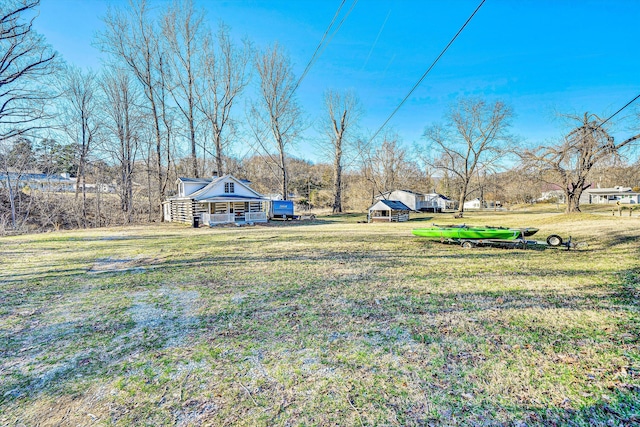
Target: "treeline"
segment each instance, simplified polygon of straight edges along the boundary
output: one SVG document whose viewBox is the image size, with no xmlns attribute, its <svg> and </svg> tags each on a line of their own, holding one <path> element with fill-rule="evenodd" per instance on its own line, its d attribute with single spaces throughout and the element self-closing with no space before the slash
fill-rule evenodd
<svg viewBox="0 0 640 427">
<path fill-rule="evenodd" d="M 575 118 L 570 131 L 551 145 L 532 148 L 510 133 L 513 112 L 507 104 L 479 99 L 459 99 L 441 122 L 426 126 L 423 140 L 408 149 L 397 132 L 384 131 L 371 137 L 358 127 L 365 110 L 354 92 L 325 89 L 322 114 L 309 122 L 296 98 L 296 91 L 302 80 L 294 75 L 289 57 L 281 46 L 255 47 L 250 40 L 234 41 L 228 26 L 209 27 L 202 11 L 186 0 L 161 9 L 151 9 L 144 0 L 132 1 L 128 6 L 110 9 L 94 42 L 103 54 L 104 64 L 100 70 L 85 70 L 68 64 L 32 29 L 40 0 L 6 0 L 0 8 L 0 230 L 93 227 L 142 221 L 163 221 L 161 202 L 173 194 L 176 178 L 231 174 L 251 181 L 258 192 L 295 198 L 303 207 L 329 209 L 334 212 L 366 209 L 378 193 L 400 188 L 423 192 L 437 191 L 457 200 L 460 212 L 469 196 L 505 202 L 530 202 L 539 196 L 541 183 L 553 183 L 566 192 L 568 211 L 579 210 L 577 199 L 598 173 L 600 183 L 638 185 L 637 167 L 621 154 L 638 139 L 637 135 L 615 143 L 600 117 L 588 114 Z M 310 126 L 318 132 L 315 148 L 324 161 L 317 165 L 291 156 L 292 148 Z M 64 182 L 38 182 L 34 173 L 49 175 L 64 174 L 74 180 L 71 192 Z"/>
</svg>

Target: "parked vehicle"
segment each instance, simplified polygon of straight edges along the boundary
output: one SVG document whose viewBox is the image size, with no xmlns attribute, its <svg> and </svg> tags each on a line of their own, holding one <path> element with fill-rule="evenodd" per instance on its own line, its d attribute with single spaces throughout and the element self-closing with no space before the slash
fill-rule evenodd
<svg viewBox="0 0 640 427">
<path fill-rule="evenodd" d="M 268 219 L 283 219 L 285 220 L 296 219 L 296 216 L 294 214 L 294 205 L 293 201 L 287 200 L 271 200 L 268 206 Z"/>
</svg>

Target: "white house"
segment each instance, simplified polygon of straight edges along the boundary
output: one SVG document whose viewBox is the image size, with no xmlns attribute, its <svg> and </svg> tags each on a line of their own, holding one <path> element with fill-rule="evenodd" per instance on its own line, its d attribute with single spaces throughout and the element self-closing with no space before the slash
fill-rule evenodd
<svg viewBox="0 0 640 427">
<path fill-rule="evenodd" d="M 425 201 L 422 205 L 421 210 L 432 211 L 436 212 L 441 211 L 445 209 L 451 209 L 455 207 L 455 201 L 454 201 L 443 195 L 438 193 L 429 193 L 424 195 L 425 197 Z"/>
<path fill-rule="evenodd" d="M 636 204 L 640 203 L 640 192 L 635 191 L 630 187 L 617 186 L 612 188 L 589 188 L 583 192 L 580 198 L 580 204 L 606 204 L 619 202 L 622 204 Z"/>
<path fill-rule="evenodd" d="M 465 201 L 463 206 L 465 210 L 468 209 L 480 209 L 484 206 L 479 198 L 476 198 L 471 200 Z"/>
<path fill-rule="evenodd" d="M 543 191 L 540 198 L 537 199 L 537 201 L 542 202 L 556 201 L 559 203 L 565 203 L 565 192 L 561 189 L 555 189 L 553 190 Z"/>
<path fill-rule="evenodd" d="M 423 194 L 409 190 L 395 190 L 383 193 L 377 196 L 375 200 L 394 200 L 399 201 L 414 211 L 425 211 L 438 212 L 449 207 L 450 201 L 447 197 L 436 193 Z"/>
<path fill-rule="evenodd" d="M 13 186 L 17 185 L 20 189 L 27 187 L 44 191 L 61 192 L 70 192 L 75 191 L 77 183 L 77 178 L 70 178 L 68 174 L 59 174 L 51 175 L 40 173 L 18 173 L 11 172 L 7 173 L 0 173 L 0 187 L 4 188 L 8 188 L 9 183 Z M 95 184 L 87 184 L 86 187 L 91 188 L 95 188 Z M 104 193 L 109 190 L 107 187 L 107 191 L 103 189 Z"/>
<path fill-rule="evenodd" d="M 196 217 L 202 223 L 210 225 L 230 223 L 267 222 L 267 217 L 264 207 L 267 199 L 248 186 L 248 181 L 240 180 L 230 175 L 210 179 L 202 178 L 178 178 L 176 182 L 178 194 L 163 202 L 164 216 L 167 221 L 175 222 L 194 223 Z"/>
</svg>

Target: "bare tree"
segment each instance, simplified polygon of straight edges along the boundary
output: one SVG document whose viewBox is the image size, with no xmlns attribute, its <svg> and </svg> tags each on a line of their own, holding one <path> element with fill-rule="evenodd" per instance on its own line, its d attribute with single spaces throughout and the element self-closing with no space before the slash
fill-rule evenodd
<svg viewBox="0 0 640 427">
<path fill-rule="evenodd" d="M 428 154 L 422 158 L 432 167 L 456 177 L 459 190 L 458 212 L 461 216 L 464 211 L 464 202 L 472 189 L 470 184 L 479 167 L 488 170 L 495 167 L 506 151 L 506 144 L 513 143 L 514 139 L 508 132 L 513 114 L 511 108 L 499 101 L 491 105 L 480 99 L 462 99 L 452 106 L 447 116 L 445 124 L 436 124 L 427 128 L 424 133 L 427 144 Z"/>
<path fill-rule="evenodd" d="M 399 142 L 399 138 L 397 134 L 392 132 L 388 132 L 383 136 L 381 144 L 366 144 L 360 140 L 358 148 L 361 163 L 361 172 L 370 185 L 371 195 L 371 202 L 380 194 L 400 188 L 400 186 L 406 183 L 406 178 L 414 174 L 416 167 L 409 161 L 407 151 Z"/>
<path fill-rule="evenodd" d="M 103 147 L 115 161 L 118 168 L 118 182 L 121 210 L 124 216 L 125 222 L 130 223 L 133 217 L 133 182 L 134 166 L 139 147 L 139 133 L 142 127 L 143 116 L 137 106 L 139 102 L 139 96 L 128 73 L 118 69 L 114 69 L 104 74 L 102 81 L 102 88 L 105 95 L 105 101 L 103 107 L 105 118 L 108 139 Z"/>
<path fill-rule="evenodd" d="M 16 230 L 28 217 L 29 209 L 21 209 L 21 182 L 25 173 L 27 173 L 34 163 L 34 157 L 30 141 L 21 137 L 6 139 L 8 138 L 0 139 L 0 171 L 2 178 L 0 188 L 6 189 L 10 207 L 11 215 L 11 227 Z M 19 212 L 25 212 L 20 222 L 18 217 Z"/>
<path fill-rule="evenodd" d="M 63 106 L 63 128 L 72 141 L 76 144 L 78 156 L 78 166 L 77 177 L 76 200 L 81 192 L 82 198 L 82 226 L 87 227 L 86 173 L 89 154 L 100 127 L 100 121 L 98 117 L 97 80 L 95 75 L 92 71 L 84 72 L 76 67 L 67 67 L 61 78 Z"/>
<path fill-rule="evenodd" d="M 225 152 L 231 142 L 231 138 L 235 130 L 235 125 L 231 113 L 235 102 L 248 84 L 250 75 L 247 67 L 251 59 L 251 45 L 245 41 L 242 47 L 238 47 L 231 41 L 228 27 L 221 23 L 218 30 L 216 44 L 210 36 L 206 37 L 203 44 L 202 69 L 202 76 L 201 83 L 198 87 L 198 106 L 201 112 L 205 116 L 211 131 L 215 152 L 215 160 L 218 177 L 224 175 L 224 164 Z"/>
<path fill-rule="evenodd" d="M 353 142 L 353 134 L 362 111 L 359 101 L 355 94 L 351 92 L 347 92 L 343 95 L 331 90 L 324 92 L 324 117 L 321 125 L 321 129 L 327 138 L 321 146 L 327 151 L 328 157 L 332 161 L 334 174 L 333 181 L 333 200 L 332 209 L 333 213 L 339 213 L 343 211 L 342 194 L 342 182 L 345 152 L 350 148 L 349 144 Z"/>
<path fill-rule="evenodd" d="M 164 57 L 159 44 L 158 36 L 159 32 L 157 27 L 150 18 L 150 12 L 145 0 L 130 0 L 129 7 L 124 10 L 110 10 L 104 18 L 106 28 L 99 38 L 99 44 L 102 50 L 113 55 L 115 59 L 123 63 L 141 85 L 145 96 L 150 114 L 154 139 L 155 172 L 157 180 L 158 198 L 156 207 L 159 211 L 161 220 L 164 220 L 160 204 L 165 197 L 171 154 L 169 127 L 163 126 L 163 119 L 166 119 L 163 92 L 166 68 L 162 61 Z M 163 164 L 165 157 L 167 162 Z"/>
<path fill-rule="evenodd" d="M 260 92 L 257 103 L 251 107 L 252 129 L 255 138 L 260 147 L 265 153 L 270 154 L 270 148 L 277 150 L 278 159 L 274 159 L 280 172 L 280 183 L 282 195 L 285 201 L 288 197 L 288 188 L 287 151 L 302 130 L 302 113 L 294 97 L 295 80 L 289 58 L 282 51 L 277 43 L 272 48 L 268 48 L 263 52 L 256 54 L 255 65 L 260 81 Z"/>
<path fill-rule="evenodd" d="M 640 138 L 640 134 L 631 137 L 617 144 L 614 139 L 601 124 L 602 120 L 594 114 L 585 113 L 583 117 L 570 117 L 581 124 L 574 129 L 556 145 L 539 147 L 533 150 L 523 151 L 522 158 L 526 165 L 539 171 L 541 179 L 547 182 L 559 185 L 565 193 L 566 213 L 580 212 L 579 202 L 580 196 L 592 184 L 588 182 L 593 167 L 605 160 L 618 156 L 621 149 L 627 146 Z"/>
<path fill-rule="evenodd" d="M 196 81 L 200 76 L 201 71 L 199 66 L 201 62 L 199 58 L 202 54 L 201 44 L 204 29 L 203 25 L 204 15 L 203 11 L 194 9 L 192 0 L 174 3 L 163 17 L 162 24 L 162 31 L 169 47 L 168 58 L 171 69 L 171 78 L 170 91 L 174 100 L 186 123 L 188 133 L 187 138 L 191 151 L 191 162 L 192 174 L 195 178 L 200 176 L 198 165 L 196 134 L 197 120 L 196 115 L 198 98 L 196 94 Z"/>
<path fill-rule="evenodd" d="M 25 21 L 25 15 L 31 14 L 39 4 L 39 0 L 6 0 L 0 3 L 0 141 L 20 136 L 42 125 L 41 120 L 50 117 L 46 112 L 44 101 L 52 97 L 47 85 L 41 80 L 51 73 L 57 55 L 45 43 L 43 37 L 34 32 L 32 28 L 35 17 Z"/>
</svg>

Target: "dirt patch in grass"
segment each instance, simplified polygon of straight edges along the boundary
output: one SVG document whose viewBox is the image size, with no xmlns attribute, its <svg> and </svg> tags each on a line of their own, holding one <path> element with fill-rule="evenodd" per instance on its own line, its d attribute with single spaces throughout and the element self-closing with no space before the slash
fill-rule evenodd
<svg viewBox="0 0 640 427">
<path fill-rule="evenodd" d="M 148 258 L 139 256 L 134 258 L 114 258 L 112 257 L 97 259 L 87 272 L 89 274 L 112 273 L 121 273 L 125 272 L 134 273 L 140 273 L 146 270 L 156 268 L 162 261 L 159 259 Z"/>
</svg>

